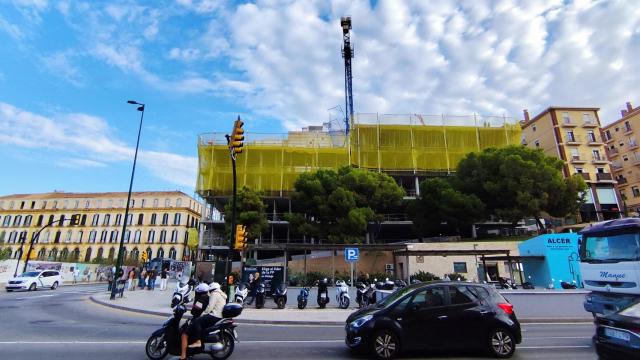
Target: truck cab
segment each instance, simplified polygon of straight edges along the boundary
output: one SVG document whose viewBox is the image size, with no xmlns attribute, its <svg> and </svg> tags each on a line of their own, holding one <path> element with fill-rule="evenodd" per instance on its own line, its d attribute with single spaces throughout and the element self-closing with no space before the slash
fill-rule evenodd
<svg viewBox="0 0 640 360">
<path fill-rule="evenodd" d="M 580 233 L 582 237 L 580 245 L 580 266 L 585 290 L 593 291 L 585 297 L 584 309 L 595 314 L 606 314 L 620 310 L 640 299 L 640 218 L 628 218 L 602 222 L 583 229 Z"/>
</svg>

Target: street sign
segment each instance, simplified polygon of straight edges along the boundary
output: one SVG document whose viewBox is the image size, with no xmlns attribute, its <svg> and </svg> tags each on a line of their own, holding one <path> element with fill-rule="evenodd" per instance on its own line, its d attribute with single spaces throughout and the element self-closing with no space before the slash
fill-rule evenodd
<svg viewBox="0 0 640 360">
<path fill-rule="evenodd" d="M 359 257 L 359 249 L 357 248 L 345 248 L 344 253 L 345 261 L 350 262 L 354 262 L 358 261 Z"/>
</svg>

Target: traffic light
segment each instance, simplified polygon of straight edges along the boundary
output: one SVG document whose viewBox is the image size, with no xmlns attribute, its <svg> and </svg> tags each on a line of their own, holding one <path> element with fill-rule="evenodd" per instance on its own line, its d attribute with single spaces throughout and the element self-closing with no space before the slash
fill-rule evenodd
<svg viewBox="0 0 640 360">
<path fill-rule="evenodd" d="M 78 226 L 80 222 L 80 214 L 75 214 L 71 216 L 70 221 L 70 225 L 73 226 Z"/>
<path fill-rule="evenodd" d="M 234 249 L 239 250 L 243 250 L 246 248 L 247 244 L 247 240 L 246 227 L 243 225 L 237 225 L 236 228 L 235 240 Z"/>
<path fill-rule="evenodd" d="M 146 252 L 142 252 L 141 257 L 142 262 L 145 263 L 147 260 L 147 252 L 145 251 Z"/>
<path fill-rule="evenodd" d="M 242 128 L 244 124 L 239 117 L 234 123 L 234 125 L 229 145 L 235 154 L 238 154 L 242 152 L 244 137 L 244 132 L 243 128 Z"/>
</svg>

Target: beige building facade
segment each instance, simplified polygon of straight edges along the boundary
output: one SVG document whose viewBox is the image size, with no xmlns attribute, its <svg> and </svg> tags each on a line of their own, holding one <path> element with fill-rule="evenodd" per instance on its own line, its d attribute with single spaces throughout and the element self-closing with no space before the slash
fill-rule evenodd
<svg viewBox="0 0 640 360">
<path fill-rule="evenodd" d="M 638 141 L 640 136 L 640 107 L 635 108 L 627 101 L 625 109 L 621 111 L 621 118 L 602 128 L 602 134 L 606 144 L 608 158 L 612 161 L 611 165 L 620 195 L 628 211 L 633 212 L 640 213 L 640 146 Z"/>
<path fill-rule="evenodd" d="M 556 157 L 564 161 L 563 172 L 565 178 L 574 174 L 580 174 L 588 185 L 586 193 L 586 202 L 580 210 L 580 217 L 582 222 L 598 221 L 619 218 L 621 213 L 621 203 L 619 195 L 615 188 L 616 181 L 612 174 L 610 162 L 605 151 L 605 142 L 602 136 L 598 108 L 559 107 L 551 106 L 531 119 L 526 109 L 522 125 L 522 140 L 524 145 L 533 148 L 542 149 L 545 154 Z"/>
<path fill-rule="evenodd" d="M 32 237 L 34 244 L 29 258 L 40 260 L 90 262 L 102 259 L 116 259 L 123 226 L 127 196 L 127 192 L 80 193 L 52 192 L 40 194 L 20 194 L 0 196 L 0 242 L 11 249 L 11 258 L 26 258 Z M 203 206 L 193 198 L 179 191 L 167 191 L 165 192 L 136 192 L 132 193 L 126 233 L 124 237 L 125 251 L 125 259 L 135 261 L 141 258 L 142 252 L 146 252 L 149 259 L 159 257 L 177 259 L 183 259 L 190 256 L 187 244 L 189 237 L 189 229 L 198 227 Z M 79 215 L 80 223 L 76 226 L 70 226 L 71 215 Z M 50 223 L 45 229 L 36 238 L 36 232 Z"/>
</svg>

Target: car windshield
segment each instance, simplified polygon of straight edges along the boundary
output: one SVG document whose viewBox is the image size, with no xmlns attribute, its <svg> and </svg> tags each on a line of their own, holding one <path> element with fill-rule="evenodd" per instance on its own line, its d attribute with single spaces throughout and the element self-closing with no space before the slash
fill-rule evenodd
<svg viewBox="0 0 640 360">
<path fill-rule="evenodd" d="M 380 308 L 385 307 L 390 304 L 394 302 L 398 299 L 402 297 L 416 288 L 413 287 L 405 287 L 403 288 L 398 290 L 392 293 L 379 302 L 378 302 L 376 306 Z"/>
<path fill-rule="evenodd" d="M 628 307 L 620 312 L 619 314 L 625 316 L 633 317 L 636 318 L 640 318 L 640 302 Z"/>
<path fill-rule="evenodd" d="M 22 274 L 21 273 L 20 277 L 35 277 L 39 275 L 39 272 L 26 272 Z"/>
<path fill-rule="evenodd" d="M 612 235 L 607 235 L 589 236 L 584 238 L 581 247 L 581 259 L 585 262 L 607 262 L 630 261 L 635 261 L 640 260 L 640 234 L 636 232 L 632 233 L 619 233 Z"/>
</svg>

